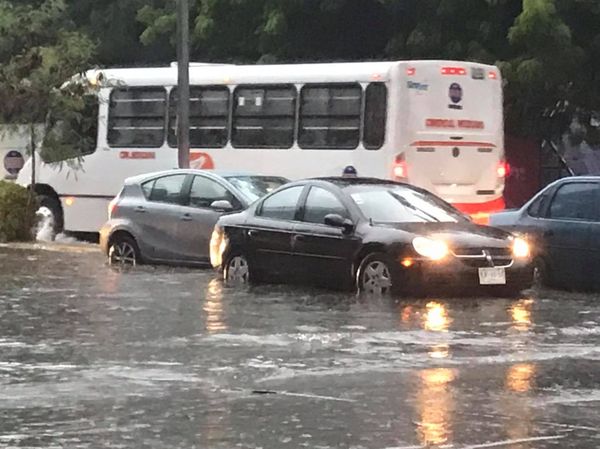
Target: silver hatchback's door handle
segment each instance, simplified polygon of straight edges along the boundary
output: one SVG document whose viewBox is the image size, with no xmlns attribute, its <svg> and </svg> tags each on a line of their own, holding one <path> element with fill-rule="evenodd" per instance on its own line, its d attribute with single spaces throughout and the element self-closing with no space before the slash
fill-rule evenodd
<svg viewBox="0 0 600 449">
<path fill-rule="evenodd" d="M 136 211 L 134 212 L 140 213 L 144 213 L 146 212 L 146 208 L 142 206 L 137 206 L 134 210 Z"/>
<path fill-rule="evenodd" d="M 191 221 L 192 219 L 192 218 L 191 214 L 184 214 L 181 218 L 182 221 Z"/>
</svg>

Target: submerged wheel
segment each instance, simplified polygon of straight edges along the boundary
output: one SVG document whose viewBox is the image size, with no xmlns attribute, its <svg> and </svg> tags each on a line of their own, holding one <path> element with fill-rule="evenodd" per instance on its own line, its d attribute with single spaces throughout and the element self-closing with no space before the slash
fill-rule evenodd
<svg viewBox="0 0 600 449">
<path fill-rule="evenodd" d="M 546 261 L 540 256 L 535 258 L 533 265 L 534 265 L 533 272 L 533 285 L 536 287 L 550 286 L 549 285 L 548 266 Z"/>
<path fill-rule="evenodd" d="M 393 289 L 393 277 L 390 264 L 387 257 L 383 254 L 373 253 L 363 259 L 357 272 L 357 288 L 359 293 L 375 296 L 386 296 L 391 294 Z"/>
<path fill-rule="evenodd" d="M 54 240 L 56 236 L 62 232 L 64 227 L 63 220 L 63 213 L 60 201 L 57 197 L 43 194 L 42 195 L 38 195 L 39 207 L 36 213 L 38 217 L 38 232 L 42 232 L 40 238 L 43 240 Z"/>
<path fill-rule="evenodd" d="M 248 284 L 251 278 L 250 273 L 250 267 L 247 258 L 242 254 L 236 254 L 230 257 L 229 257 L 225 266 L 223 274 L 224 280 L 229 283 L 236 284 Z"/>
<path fill-rule="evenodd" d="M 135 266 L 141 262 L 139 247 L 133 238 L 127 235 L 122 234 L 114 237 L 109 245 L 108 256 L 108 261 L 111 266 Z"/>
</svg>

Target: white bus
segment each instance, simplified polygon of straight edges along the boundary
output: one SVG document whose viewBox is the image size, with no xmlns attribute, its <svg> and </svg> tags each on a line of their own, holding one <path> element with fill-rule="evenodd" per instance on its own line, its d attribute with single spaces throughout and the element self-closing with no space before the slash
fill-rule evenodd
<svg viewBox="0 0 600 449">
<path fill-rule="evenodd" d="M 497 67 L 468 62 L 446 61 L 398 61 L 394 62 L 371 62 L 241 66 L 233 65 L 192 64 L 190 68 L 191 166 L 197 168 L 253 171 L 296 179 L 304 177 L 340 175 L 346 166 L 353 165 L 360 176 L 397 179 L 426 188 L 468 213 L 484 213 L 503 208 L 503 187 L 507 168 L 504 161 L 501 76 Z M 106 219 L 108 202 L 117 194 L 125 178 L 136 174 L 177 167 L 176 133 L 177 68 L 174 63 L 171 67 L 111 69 L 87 72 L 90 80 L 100 80 L 96 145 L 82 152 L 81 167 L 77 170 L 38 159 L 37 188 L 56 217 L 59 229 L 73 231 L 96 232 Z M 32 168 L 28 161 L 17 181 L 27 186 Z"/>
</svg>

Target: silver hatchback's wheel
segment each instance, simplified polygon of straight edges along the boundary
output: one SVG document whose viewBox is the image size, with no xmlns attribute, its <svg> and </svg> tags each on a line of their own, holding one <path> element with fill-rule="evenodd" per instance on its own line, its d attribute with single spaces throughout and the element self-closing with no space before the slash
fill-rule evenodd
<svg viewBox="0 0 600 449">
<path fill-rule="evenodd" d="M 359 269 L 357 282 L 359 292 L 370 295 L 379 296 L 384 296 L 391 293 L 393 285 L 392 275 L 390 269 L 385 261 L 378 257 L 374 256 L 368 256 L 362 263 Z"/>
<path fill-rule="evenodd" d="M 250 279 L 250 270 L 249 266 L 248 261 L 245 256 L 239 254 L 229 258 L 224 271 L 224 278 L 226 282 L 238 284 L 244 284 L 249 283 Z"/>
<path fill-rule="evenodd" d="M 111 243 L 109 248 L 108 255 L 109 264 L 113 266 L 136 266 L 139 261 L 139 251 L 137 245 L 133 239 L 125 236 L 117 236 Z"/>
</svg>

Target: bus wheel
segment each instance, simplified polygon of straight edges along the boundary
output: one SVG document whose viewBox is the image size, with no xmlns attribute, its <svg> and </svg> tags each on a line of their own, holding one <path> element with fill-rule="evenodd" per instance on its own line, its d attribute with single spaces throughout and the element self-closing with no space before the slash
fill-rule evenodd
<svg viewBox="0 0 600 449">
<path fill-rule="evenodd" d="M 43 194 L 42 195 L 38 195 L 39 207 L 35 214 L 38 216 L 38 237 L 42 240 L 54 240 L 56 236 L 63 231 L 63 213 L 60 201 L 57 197 Z"/>
<path fill-rule="evenodd" d="M 389 296 L 392 292 L 393 286 L 393 280 L 390 262 L 385 254 L 377 253 L 372 253 L 364 258 L 359 267 L 356 278 L 358 293 L 363 294 L 368 296 L 381 297 Z"/>
<path fill-rule="evenodd" d="M 118 267 L 135 266 L 140 262 L 140 253 L 138 245 L 133 238 L 125 234 L 117 234 L 111 241 L 108 252 L 108 257 L 109 265 Z"/>
</svg>

